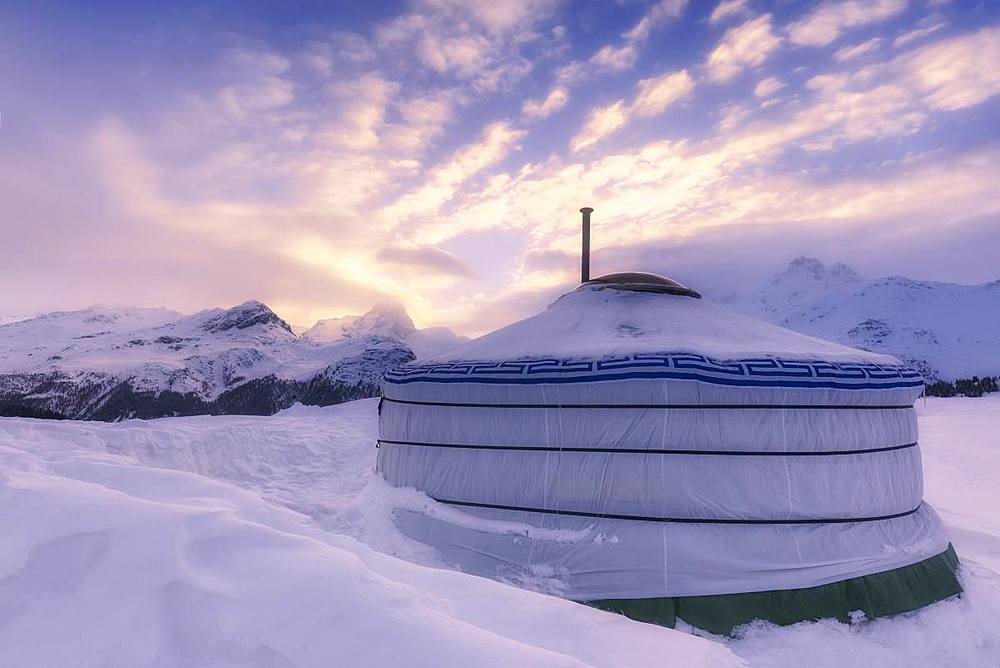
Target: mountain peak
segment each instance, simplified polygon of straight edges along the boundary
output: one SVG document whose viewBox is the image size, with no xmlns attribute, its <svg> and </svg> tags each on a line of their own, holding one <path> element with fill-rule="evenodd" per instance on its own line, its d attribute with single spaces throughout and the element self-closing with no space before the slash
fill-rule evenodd
<svg viewBox="0 0 1000 668">
<path fill-rule="evenodd" d="M 790 262 L 786 271 L 790 273 L 795 272 L 821 273 L 825 271 L 825 266 L 821 261 L 816 258 L 805 256 L 797 256 Z"/>
<path fill-rule="evenodd" d="M 362 315 L 351 315 L 319 320 L 315 325 L 304 332 L 303 336 L 314 340 L 330 342 L 347 338 L 363 338 L 371 336 L 402 342 L 417 331 L 412 320 L 401 303 L 395 302 L 384 302 L 377 305 Z"/>
<path fill-rule="evenodd" d="M 380 303 L 356 320 L 343 328 L 343 333 L 346 338 L 357 338 L 367 336 L 378 336 L 382 338 L 400 341 L 404 341 L 416 331 L 416 327 L 401 303 Z"/>
<path fill-rule="evenodd" d="M 258 300 L 250 300 L 231 308 L 222 310 L 206 319 L 201 326 L 206 332 L 220 332 L 235 329 L 241 330 L 260 325 L 275 325 L 291 333 L 291 327 L 267 306 Z"/>
<path fill-rule="evenodd" d="M 774 279 L 776 283 L 790 277 L 805 278 L 825 283 L 838 284 L 859 280 L 863 278 L 850 267 L 842 263 L 837 263 L 829 267 L 816 258 L 804 256 L 798 256 L 791 261 L 785 271 Z"/>
<path fill-rule="evenodd" d="M 349 315 L 317 321 L 314 326 L 303 332 L 302 337 L 317 343 L 330 344 L 348 340 L 378 339 L 382 341 L 368 341 L 369 344 L 392 342 L 403 344 L 420 358 L 434 355 L 466 341 L 466 337 L 459 336 L 446 327 L 437 327 L 417 329 L 403 305 L 397 302 L 384 302 L 378 304 L 363 315 Z"/>
</svg>

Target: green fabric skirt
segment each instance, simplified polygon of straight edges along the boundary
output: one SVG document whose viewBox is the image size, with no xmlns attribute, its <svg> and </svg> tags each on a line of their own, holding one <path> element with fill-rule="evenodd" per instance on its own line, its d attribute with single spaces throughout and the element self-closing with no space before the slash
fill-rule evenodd
<svg viewBox="0 0 1000 668">
<path fill-rule="evenodd" d="M 638 599 L 606 599 L 585 602 L 594 607 L 622 614 L 638 621 L 674 627 L 677 619 L 715 634 L 730 635 L 736 627 L 759 618 L 782 626 L 802 621 L 832 618 L 848 623 L 852 612 L 861 610 L 869 620 L 909 612 L 941 600 L 960 594 L 962 589 L 957 577 L 959 562 L 953 546 L 949 545 L 945 551 L 915 564 L 825 585 L 808 588 L 719 595 Z"/>
</svg>

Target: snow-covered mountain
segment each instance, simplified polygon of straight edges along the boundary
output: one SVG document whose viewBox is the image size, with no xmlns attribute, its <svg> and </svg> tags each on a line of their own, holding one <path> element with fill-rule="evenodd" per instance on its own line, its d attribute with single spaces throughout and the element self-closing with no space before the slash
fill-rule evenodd
<svg viewBox="0 0 1000 668">
<path fill-rule="evenodd" d="M 321 320 L 299 336 L 265 304 L 251 301 L 229 309 L 213 309 L 186 316 L 168 309 L 102 306 L 51 313 L 0 325 L 0 413 L 104 420 L 210 413 L 270 414 L 297 401 L 322 406 L 375 395 L 384 369 L 413 359 L 436 355 L 467 340 L 444 328 L 417 329 L 401 305 L 379 305 L 363 315 Z M 1000 375 L 1000 281 L 971 286 L 891 277 L 868 280 L 843 264 L 828 265 L 802 256 L 754 291 L 717 299 L 729 307 L 788 328 L 853 346 L 894 355 L 918 367 L 928 379 L 952 380 L 963 377 Z"/>
<path fill-rule="evenodd" d="M 384 369 L 416 358 L 414 350 L 435 351 L 458 337 L 447 330 L 432 335 L 415 328 L 402 307 L 378 308 L 351 320 L 349 331 L 338 337 L 299 336 L 276 314 L 261 302 L 251 301 L 232 308 L 207 310 L 188 316 L 165 309 L 129 308 L 98 306 L 78 311 L 56 312 L 0 326 L 0 413 L 112 420 L 133 417 L 219 413 L 271 414 L 298 401 L 322 406 L 375 395 Z"/>
<path fill-rule="evenodd" d="M 8 324 L 22 320 L 29 319 L 25 316 L 20 316 L 12 314 L 0 314 L 0 326 Z"/>
<path fill-rule="evenodd" d="M 302 333 L 303 337 L 316 342 L 332 343 L 356 338 L 373 336 L 405 343 L 420 358 L 435 355 L 468 341 L 468 337 L 457 335 L 449 329 L 442 327 L 417 329 L 402 305 L 398 304 L 383 304 L 360 316 L 349 315 L 338 318 L 320 320 L 312 327 Z"/>
<path fill-rule="evenodd" d="M 893 355 L 919 368 L 928 379 L 953 380 L 957 378 L 1000 374 L 1000 280 L 980 285 L 966 285 L 915 280 L 899 276 L 868 279 L 843 264 L 826 265 L 814 258 L 797 257 L 784 270 L 752 292 L 718 300 L 731 308 L 797 331 L 832 340 L 851 346 Z"/>
</svg>

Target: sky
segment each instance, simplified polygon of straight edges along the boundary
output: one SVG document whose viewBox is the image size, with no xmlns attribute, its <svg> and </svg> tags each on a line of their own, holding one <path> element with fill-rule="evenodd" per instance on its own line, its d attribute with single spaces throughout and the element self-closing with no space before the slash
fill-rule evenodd
<svg viewBox="0 0 1000 668">
<path fill-rule="evenodd" d="M 1000 3 L 992 0 L 604 0 L 466 0 L 246 2 L 0 2 L 0 314 L 26 314 L 100 304 L 164 306 L 185 312 L 259 299 L 296 325 L 367 310 L 376 303 L 403 302 L 418 326 L 445 325 L 473 336 L 537 311 L 579 282 L 580 206 L 594 207 L 592 275 L 632 269 L 666 274 L 708 294 L 747 290 L 801 254 L 848 264 L 866 276 L 891 275 L 971 284 L 1000 279 Z"/>
</svg>

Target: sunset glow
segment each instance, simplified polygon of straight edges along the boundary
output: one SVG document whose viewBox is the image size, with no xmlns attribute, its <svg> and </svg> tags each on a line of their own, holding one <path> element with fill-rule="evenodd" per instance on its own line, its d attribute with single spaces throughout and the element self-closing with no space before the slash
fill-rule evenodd
<svg viewBox="0 0 1000 668">
<path fill-rule="evenodd" d="M 992 2 L 912 0 L 792 2 L 671 0 L 602 2 L 424 0 L 386 3 L 133 3 L 96 6 L 45 2 L 0 9 L 0 201 L 3 205 L 0 275 L 4 309 L 20 315 L 111 302 L 194 310 L 259 298 L 295 325 L 366 310 L 377 302 L 402 301 L 419 325 L 445 325 L 472 335 L 536 311 L 578 279 L 579 207 L 593 206 L 594 274 L 626 269 L 660 272 L 709 292 L 763 277 L 796 254 L 808 253 L 870 273 L 972 283 L 996 279 L 1000 229 L 1000 5 Z"/>
</svg>

